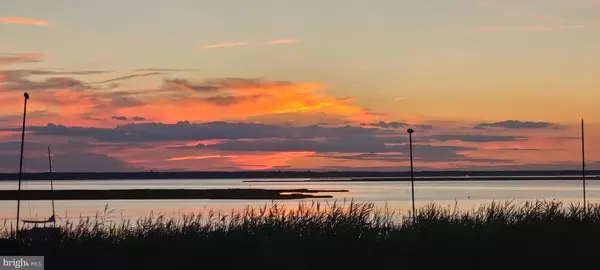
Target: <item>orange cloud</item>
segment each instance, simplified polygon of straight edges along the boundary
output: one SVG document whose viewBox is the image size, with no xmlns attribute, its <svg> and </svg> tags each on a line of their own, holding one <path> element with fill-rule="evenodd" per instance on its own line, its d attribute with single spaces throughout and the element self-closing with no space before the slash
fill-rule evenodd
<svg viewBox="0 0 600 270">
<path fill-rule="evenodd" d="M 50 24 L 50 23 L 44 20 L 38 19 L 29 18 L 15 17 L 0 17 L 0 23 L 13 24 L 29 25 L 40 26 L 46 26 Z"/>
<path fill-rule="evenodd" d="M 289 165 L 289 163 L 296 158 L 306 157 L 316 154 L 313 152 L 280 152 L 276 153 L 268 153 L 246 154 L 234 156 L 230 160 L 240 168 L 245 170 L 268 169 L 272 169 L 278 167 Z"/>
<path fill-rule="evenodd" d="M 254 117 L 269 115 L 312 112 L 338 116 L 346 120 L 359 121 L 368 121 L 373 120 L 374 116 L 369 114 L 362 108 L 352 104 L 350 100 L 334 98 L 322 91 L 326 87 L 320 83 L 281 84 L 265 82 L 258 83 L 254 82 L 245 85 L 239 82 L 232 84 L 225 85 L 218 90 L 204 86 L 193 86 L 186 84 L 178 94 L 168 93 L 145 100 L 145 104 L 133 107 L 118 109 L 118 115 L 141 115 L 156 121 L 175 122 L 182 120 L 201 121 L 243 120 Z"/>
<path fill-rule="evenodd" d="M 235 47 L 248 45 L 251 43 L 247 42 L 236 42 L 232 43 L 224 43 L 216 44 L 201 46 L 201 48 L 206 49 L 211 49 L 227 47 Z"/>
<path fill-rule="evenodd" d="M 31 97 L 28 108 L 46 113 L 27 119 L 32 124 L 44 125 L 49 123 L 101 127 L 108 127 L 125 123 L 111 120 L 113 116 L 122 116 L 126 118 L 141 117 L 153 122 L 174 123 L 184 120 L 195 122 L 222 121 L 275 121 L 282 124 L 294 119 L 295 124 L 322 122 L 337 124 L 348 124 L 348 122 L 373 122 L 380 117 L 355 104 L 352 98 L 337 98 L 325 93 L 326 86 L 321 83 L 297 83 L 270 81 L 259 79 L 230 78 L 206 80 L 198 83 L 183 79 L 165 79 L 160 89 L 128 91 L 94 88 L 89 83 L 64 77 L 52 77 L 34 80 L 17 76 L 9 71 L 0 74 L 0 88 L 6 91 L 0 91 L 0 101 L 6 105 L 3 115 L 9 117 L 11 125 L 18 124 L 18 115 L 22 105 L 22 93 L 12 89 L 17 89 L 30 92 Z M 63 80 L 69 82 L 60 85 L 54 82 Z M 3 125 L 10 124 L 5 121 Z"/>
<path fill-rule="evenodd" d="M 109 99 L 90 90 L 83 91 L 67 88 L 45 89 L 44 90 L 26 89 L 22 90 L 29 93 L 30 97 L 28 104 L 28 112 L 27 123 L 33 125 L 45 125 L 49 123 L 63 123 L 71 125 L 102 127 L 112 127 L 115 125 L 114 121 L 107 121 L 115 110 Z M 6 121 L 0 122 L 3 125 L 16 125 L 20 123 L 22 115 L 23 103 L 23 99 L 22 92 L 18 91 L 0 91 L 0 103 L 4 104 L 4 110 L 0 113 L 0 117 L 4 117 Z M 85 117 L 92 113 L 94 121 Z M 0 90 L 3 82 L 0 78 Z"/>
<path fill-rule="evenodd" d="M 26 62 L 35 62 L 39 61 L 39 59 L 43 57 L 43 54 L 39 53 L 29 53 L 27 54 L 19 54 L 12 56 L 10 56 L 0 57 L 0 65 L 5 64 L 12 64 Z M 4 75 L 0 74 L 0 82 L 2 82 L 3 76 Z"/>
<path fill-rule="evenodd" d="M 266 45 L 274 45 L 285 44 L 298 43 L 302 42 L 301 40 L 289 39 L 279 39 L 281 40 L 276 40 L 264 42 L 263 44 Z"/>
</svg>

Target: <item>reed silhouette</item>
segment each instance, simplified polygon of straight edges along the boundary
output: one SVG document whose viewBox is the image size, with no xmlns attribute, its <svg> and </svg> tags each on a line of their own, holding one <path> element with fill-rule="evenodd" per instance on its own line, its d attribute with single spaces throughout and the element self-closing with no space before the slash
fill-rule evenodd
<svg viewBox="0 0 600 270">
<path fill-rule="evenodd" d="M 378 210 L 371 203 L 300 204 L 297 208 L 287 209 L 277 204 L 256 208 L 247 207 L 243 210 L 226 214 L 214 212 L 172 218 L 153 216 L 133 222 L 114 223 L 101 216 L 63 225 L 61 236 L 52 240 L 16 238 L 13 230 L 5 229 L 0 238 L 0 252 L 5 255 L 16 254 L 45 255 L 48 269 L 315 269 L 554 269 L 558 267 L 596 269 L 600 264 L 596 259 L 597 245 L 600 241 L 600 205 L 588 205 L 586 213 L 580 205 L 568 205 L 551 201 L 520 204 L 506 203 L 494 203 L 468 211 L 460 211 L 455 207 L 442 207 L 431 204 L 420 208 L 414 221 L 388 209 Z"/>
</svg>

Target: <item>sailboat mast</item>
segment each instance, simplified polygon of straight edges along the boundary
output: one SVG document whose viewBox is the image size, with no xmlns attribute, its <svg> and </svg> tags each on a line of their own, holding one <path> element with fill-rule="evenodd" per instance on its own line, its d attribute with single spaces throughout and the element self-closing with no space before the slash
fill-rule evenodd
<svg viewBox="0 0 600 270">
<path fill-rule="evenodd" d="M 53 181 L 52 172 L 53 174 L 52 167 L 51 154 L 50 150 L 50 146 L 48 146 L 48 156 L 49 170 L 50 176 L 51 192 L 53 193 L 54 190 L 53 185 Z M 54 197 L 52 199 L 52 215 L 54 223 L 54 226 L 56 226 L 55 210 L 55 206 Z"/>
<path fill-rule="evenodd" d="M 29 98 L 29 97 L 28 93 L 24 93 L 24 110 L 23 119 L 22 134 L 20 152 L 20 163 L 19 167 L 18 184 L 18 188 L 19 194 L 20 194 L 21 188 L 22 174 L 23 158 L 24 146 L 25 126 L 26 122 L 27 102 Z M 19 197 L 17 201 L 17 215 L 16 228 L 17 234 L 19 229 L 20 213 L 20 195 Z"/>
</svg>

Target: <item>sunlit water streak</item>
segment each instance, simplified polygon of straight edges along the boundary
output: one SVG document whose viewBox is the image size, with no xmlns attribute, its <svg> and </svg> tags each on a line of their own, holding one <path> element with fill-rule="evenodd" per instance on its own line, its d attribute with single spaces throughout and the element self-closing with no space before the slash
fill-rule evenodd
<svg viewBox="0 0 600 270">
<path fill-rule="evenodd" d="M 331 203 L 335 201 L 352 200 L 359 202 L 372 202 L 379 208 L 385 207 L 396 212 L 407 213 L 411 207 L 410 182 L 340 182 L 318 183 L 314 182 L 274 183 L 245 183 L 240 179 L 207 179 L 203 180 L 100 180 L 54 181 L 55 189 L 136 189 L 140 188 L 159 189 L 167 188 L 176 189 L 250 188 L 285 189 L 305 188 L 310 189 L 346 189 L 349 193 L 331 193 L 335 198 L 316 200 L 325 203 Z M 517 203 L 525 201 L 546 200 L 556 200 L 568 203 L 582 203 L 582 181 L 516 181 L 439 181 L 415 183 L 417 208 L 432 202 L 442 206 L 457 206 L 461 209 L 468 210 L 493 201 L 513 201 Z M 76 221 L 81 217 L 94 217 L 98 215 L 115 222 L 123 220 L 133 220 L 150 215 L 178 216 L 195 213 L 206 213 L 211 210 L 226 213 L 249 206 L 258 207 L 274 203 L 291 208 L 298 206 L 299 200 L 274 201 L 268 200 L 118 200 L 102 201 L 56 201 L 56 213 L 60 223 L 65 220 Z M 51 203 L 47 201 L 22 201 L 21 216 L 28 219 L 43 219 L 51 216 Z M 9 224 L 13 222 L 16 216 L 16 201 L 0 201 L 0 219 Z M 589 202 L 600 202 L 600 180 L 589 180 L 587 186 L 587 197 Z M 25 181 L 22 189 L 50 189 L 49 181 Z M 0 189 L 17 189 L 17 181 L 1 181 Z"/>
</svg>

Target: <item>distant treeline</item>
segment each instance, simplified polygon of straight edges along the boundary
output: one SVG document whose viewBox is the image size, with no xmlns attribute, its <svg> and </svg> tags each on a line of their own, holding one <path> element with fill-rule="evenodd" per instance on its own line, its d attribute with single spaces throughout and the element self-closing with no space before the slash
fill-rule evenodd
<svg viewBox="0 0 600 270">
<path fill-rule="evenodd" d="M 109 172 L 95 173 L 91 172 L 79 173 L 62 172 L 54 173 L 27 173 L 23 175 L 23 180 L 46 180 L 50 179 L 59 180 L 95 180 L 118 179 L 245 179 L 268 178 L 272 179 L 281 178 L 359 178 L 367 177 L 369 178 L 380 177 L 410 177 L 410 173 L 405 171 L 395 172 L 371 171 L 239 171 L 235 172 L 217 171 L 189 171 L 187 172 Z M 581 171 L 566 170 L 562 171 L 554 171 L 429 171 L 415 172 L 415 177 L 454 177 L 467 175 L 472 177 L 481 176 L 576 176 L 581 175 Z M 14 180 L 18 179 L 18 174 L 14 173 L 1 173 L 0 180 Z M 600 171 L 588 171 L 587 174 L 592 175 L 600 175 Z"/>
</svg>

